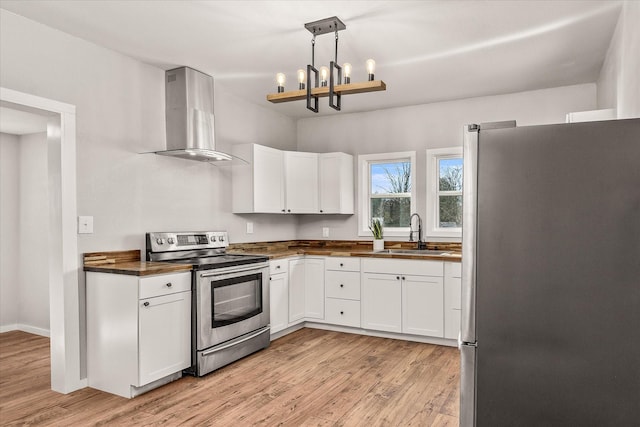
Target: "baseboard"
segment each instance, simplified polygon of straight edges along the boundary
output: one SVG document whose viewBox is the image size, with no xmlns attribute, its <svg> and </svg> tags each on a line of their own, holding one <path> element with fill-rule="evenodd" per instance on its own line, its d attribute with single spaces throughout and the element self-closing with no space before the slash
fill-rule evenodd
<svg viewBox="0 0 640 427">
<path fill-rule="evenodd" d="M 386 338 L 424 343 L 454 347 L 458 346 L 457 340 L 434 337 L 430 337 L 406 334 L 393 333 L 368 330 L 360 328 L 349 327 L 317 322 L 305 321 L 271 335 L 271 341 L 282 337 L 303 328 L 307 328 L 327 330 L 331 331 Z"/>
<path fill-rule="evenodd" d="M 40 328 L 28 325 L 20 324 L 13 324 L 9 325 L 0 326 L 0 333 L 8 332 L 13 331 L 21 331 L 37 335 L 46 337 L 50 337 L 50 331 L 47 329 Z"/>
</svg>

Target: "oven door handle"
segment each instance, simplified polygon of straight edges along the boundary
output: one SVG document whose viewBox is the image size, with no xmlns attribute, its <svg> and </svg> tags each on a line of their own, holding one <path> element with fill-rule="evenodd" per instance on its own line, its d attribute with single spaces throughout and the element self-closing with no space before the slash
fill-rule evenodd
<svg viewBox="0 0 640 427">
<path fill-rule="evenodd" d="M 217 271 L 206 273 L 202 273 L 199 275 L 201 278 L 218 276 L 222 276 L 235 273 L 251 274 L 253 272 L 258 272 L 268 267 L 268 262 L 257 267 L 252 267 L 251 269 L 247 269 L 246 266 L 239 266 L 235 268 L 224 269 L 220 269 Z"/>
<path fill-rule="evenodd" d="M 243 337 L 231 341 L 225 344 L 211 349 L 203 352 L 201 356 L 208 356 L 215 353 L 226 349 L 249 340 L 270 331 L 270 325 L 267 326 L 247 336 Z"/>
</svg>

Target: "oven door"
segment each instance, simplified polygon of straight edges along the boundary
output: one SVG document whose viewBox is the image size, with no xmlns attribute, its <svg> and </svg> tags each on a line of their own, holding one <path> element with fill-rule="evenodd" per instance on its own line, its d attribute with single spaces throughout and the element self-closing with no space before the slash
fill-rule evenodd
<svg viewBox="0 0 640 427">
<path fill-rule="evenodd" d="M 197 349 L 200 351 L 258 329 L 268 325 L 270 316 L 269 303 L 269 270 L 267 262 L 254 265 L 246 265 L 209 270 L 198 272 L 196 311 Z"/>
</svg>

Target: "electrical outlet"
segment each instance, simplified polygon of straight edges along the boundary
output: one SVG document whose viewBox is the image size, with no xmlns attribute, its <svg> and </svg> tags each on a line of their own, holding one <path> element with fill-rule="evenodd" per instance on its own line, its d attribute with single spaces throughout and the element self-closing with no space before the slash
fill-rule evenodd
<svg viewBox="0 0 640 427">
<path fill-rule="evenodd" d="M 326 237 L 325 238 L 329 237 L 329 227 L 323 227 L 322 230 L 322 237 Z"/>
<path fill-rule="evenodd" d="M 78 234 L 92 234 L 93 232 L 93 216 L 78 216 Z"/>
<path fill-rule="evenodd" d="M 251 222 L 247 222 L 246 225 L 246 233 L 249 234 L 253 234 L 254 230 L 253 223 Z"/>
</svg>

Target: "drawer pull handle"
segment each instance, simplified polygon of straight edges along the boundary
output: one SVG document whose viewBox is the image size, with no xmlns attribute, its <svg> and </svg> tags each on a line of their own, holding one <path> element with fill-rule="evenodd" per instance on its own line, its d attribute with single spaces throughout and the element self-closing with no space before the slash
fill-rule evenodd
<svg viewBox="0 0 640 427">
<path fill-rule="evenodd" d="M 276 269 L 280 269 L 281 267 L 281 265 L 277 265 L 276 268 Z"/>
<path fill-rule="evenodd" d="M 172 286 L 172 283 L 170 282 L 165 285 L 169 288 L 173 287 Z"/>
<path fill-rule="evenodd" d="M 399 280 L 400 280 L 400 276 L 396 276 L 396 279 Z"/>
<path fill-rule="evenodd" d="M 342 311 L 340 311 L 340 314 L 342 315 L 345 313 Z"/>
<path fill-rule="evenodd" d="M 343 267 L 345 265 L 342 263 L 340 263 L 340 267 Z"/>
<path fill-rule="evenodd" d="M 344 284 L 340 284 L 340 287 L 343 288 L 344 286 Z"/>
<path fill-rule="evenodd" d="M 142 304 L 146 307 L 147 307 L 151 304 L 148 302 L 149 301 L 145 302 Z"/>
<path fill-rule="evenodd" d="M 406 280 L 405 276 L 402 276 L 402 280 Z"/>
</svg>

